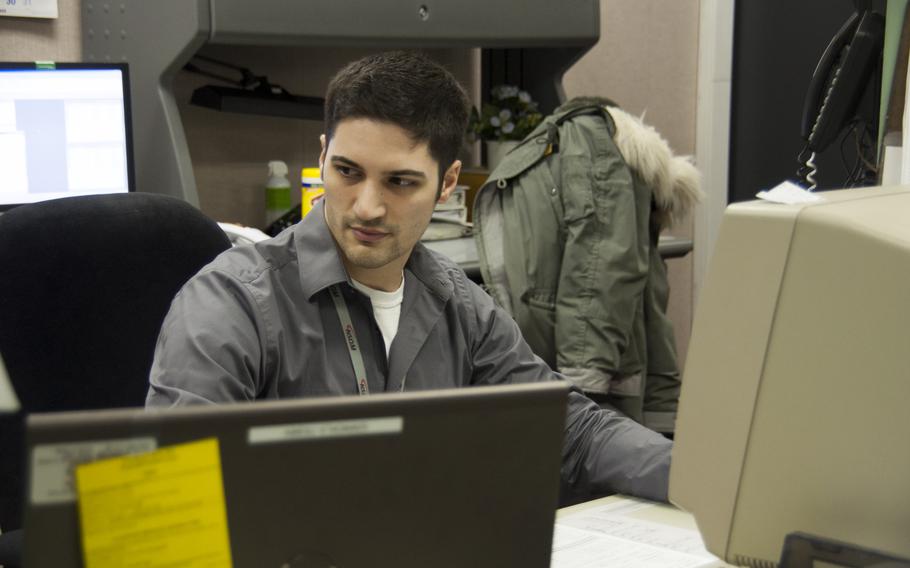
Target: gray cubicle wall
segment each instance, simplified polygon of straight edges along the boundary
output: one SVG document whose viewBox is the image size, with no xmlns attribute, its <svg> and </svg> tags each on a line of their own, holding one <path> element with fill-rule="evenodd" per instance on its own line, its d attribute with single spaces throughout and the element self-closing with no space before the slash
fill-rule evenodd
<svg viewBox="0 0 910 568">
<path fill-rule="evenodd" d="M 562 98 L 561 79 L 564 71 L 599 39 L 599 0 L 422 0 L 415 2 L 400 0 L 266 0 L 122 0 L 118 2 L 85 0 L 83 4 L 83 53 L 87 61 L 125 61 L 130 64 L 132 89 L 137 190 L 170 194 L 198 205 L 198 196 L 185 135 L 173 93 L 173 77 L 204 45 L 322 46 L 463 48 L 476 47 L 525 47 L 539 63 L 524 80 L 525 88 L 547 107 Z"/>
</svg>

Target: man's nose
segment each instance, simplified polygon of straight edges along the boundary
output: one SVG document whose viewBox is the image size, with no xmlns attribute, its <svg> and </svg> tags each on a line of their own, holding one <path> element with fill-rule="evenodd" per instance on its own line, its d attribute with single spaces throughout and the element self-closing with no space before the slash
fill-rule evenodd
<svg viewBox="0 0 910 568">
<path fill-rule="evenodd" d="M 367 179 L 361 186 L 354 205 L 354 212 L 357 217 L 362 220 L 368 220 L 377 219 L 383 217 L 385 213 L 385 208 L 382 188 L 380 184 L 371 180 Z"/>
</svg>

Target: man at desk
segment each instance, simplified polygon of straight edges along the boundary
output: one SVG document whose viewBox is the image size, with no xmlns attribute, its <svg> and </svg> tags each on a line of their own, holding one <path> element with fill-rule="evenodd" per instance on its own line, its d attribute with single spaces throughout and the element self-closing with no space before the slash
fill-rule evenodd
<svg viewBox="0 0 910 568">
<path fill-rule="evenodd" d="M 462 163 L 456 159 L 467 124 L 469 102 L 461 86 L 449 72 L 421 55 L 394 51 L 347 64 L 331 81 L 326 96 L 325 127 L 320 158 L 326 198 L 301 222 L 272 239 L 226 251 L 191 279 L 175 298 L 161 331 L 151 373 L 148 407 L 295 397 L 355 394 L 553 380 L 562 380 L 527 347 L 515 322 L 453 262 L 418 243 L 436 203 L 446 201 L 455 187 Z M 602 409 L 576 391 L 570 394 L 561 474 L 566 488 L 581 494 L 625 493 L 666 501 L 671 442 L 617 413 Z"/>
</svg>

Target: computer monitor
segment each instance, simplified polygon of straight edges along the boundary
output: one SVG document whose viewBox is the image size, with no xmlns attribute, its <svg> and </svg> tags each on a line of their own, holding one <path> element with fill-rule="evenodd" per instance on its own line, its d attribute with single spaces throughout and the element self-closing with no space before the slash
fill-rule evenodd
<svg viewBox="0 0 910 568">
<path fill-rule="evenodd" d="M 559 487 L 559 475 L 568 386 L 557 381 L 523 385 L 496 386 L 422 392 L 305 399 L 157 410 L 127 409 L 39 414 L 28 417 L 29 484 L 25 520 L 25 566 L 82 567 L 76 506 L 71 483 L 71 463 L 114 454 L 137 452 L 210 437 L 218 437 L 231 554 L 234 566 L 381 567 L 548 567 Z M 139 529 L 135 535 L 124 536 L 122 541 L 143 543 Z"/>
<path fill-rule="evenodd" d="M 823 200 L 809 205 L 782 205 L 756 201 L 732 205 L 726 211 L 696 310 L 680 400 L 670 478 L 670 501 L 693 514 L 709 550 L 729 562 L 749 566 L 776 566 L 787 534 L 798 531 L 910 558 L 910 191 L 906 188 L 866 188 L 819 193 Z"/>
<path fill-rule="evenodd" d="M 126 192 L 134 188 L 128 76 L 127 64 L 77 63 L 0 63 L 0 211 L 21 204 L 69 196 Z"/>
</svg>

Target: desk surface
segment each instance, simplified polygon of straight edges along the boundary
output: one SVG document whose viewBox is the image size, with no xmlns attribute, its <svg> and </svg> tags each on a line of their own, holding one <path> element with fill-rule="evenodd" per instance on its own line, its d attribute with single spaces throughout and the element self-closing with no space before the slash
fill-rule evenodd
<svg viewBox="0 0 910 568">
<path fill-rule="evenodd" d="M 468 276 L 479 281 L 481 277 L 479 258 L 473 237 L 461 237 L 463 238 L 429 241 L 423 241 L 426 246 L 449 257 L 461 266 Z M 658 250 L 663 258 L 677 258 L 686 256 L 693 248 L 692 240 L 673 236 L 661 235 L 658 246 Z"/>
</svg>

